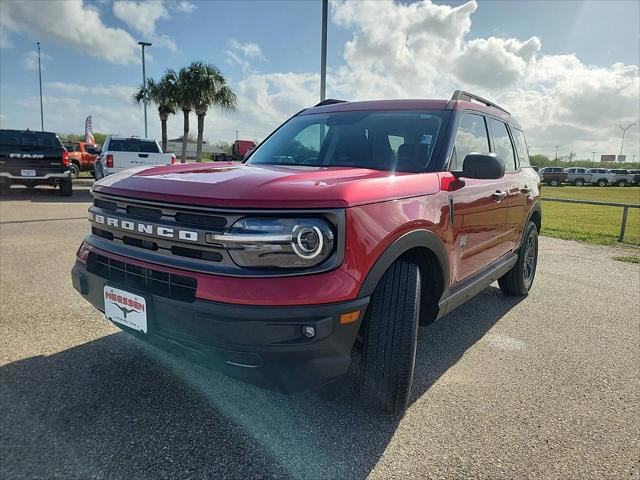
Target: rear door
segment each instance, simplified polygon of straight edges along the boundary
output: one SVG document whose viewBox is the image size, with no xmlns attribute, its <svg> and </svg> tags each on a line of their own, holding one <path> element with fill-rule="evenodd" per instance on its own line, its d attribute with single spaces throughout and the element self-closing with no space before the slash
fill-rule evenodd
<svg viewBox="0 0 640 480">
<path fill-rule="evenodd" d="M 498 155 L 505 163 L 505 179 L 507 194 L 507 211 L 505 235 L 503 245 L 503 253 L 513 250 L 522 232 L 523 224 L 522 218 L 527 197 L 526 191 L 530 191 L 532 186 L 521 173 L 518 160 L 515 152 L 513 142 L 507 124 L 497 119 L 489 117 L 488 122 L 492 143 L 492 151 Z"/>
<path fill-rule="evenodd" d="M 452 270 L 454 283 L 459 283 L 479 272 L 500 257 L 504 251 L 504 239 L 506 227 L 507 203 L 506 183 L 503 179 L 493 180 L 464 178 L 465 186 L 451 193 L 454 207 L 453 224 L 454 241 L 453 246 L 454 253 Z M 480 114 L 463 112 L 456 134 L 449 171 L 462 171 L 464 159 L 469 153 L 489 153 L 491 150 L 485 117 Z"/>
<path fill-rule="evenodd" d="M 0 171 L 7 172 L 15 177 L 42 177 L 49 173 L 58 173 L 68 170 L 63 163 L 63 154 L 64 148 L 57 136 L 53 133 L 44 132 L 0 130 Z"/>
</svg>

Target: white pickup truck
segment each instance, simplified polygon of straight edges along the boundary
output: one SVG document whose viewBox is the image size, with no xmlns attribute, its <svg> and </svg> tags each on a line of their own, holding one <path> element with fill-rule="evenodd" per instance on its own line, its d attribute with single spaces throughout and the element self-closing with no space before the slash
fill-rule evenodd
<svg viewBox="0 0 640 480">
<path fill-rule="evenodd" d="M 95 170 L 95 178 L 98 180 L 108 175 L 120 172 L 129 168 L 160 165 L 172 164 L 176 163 L 176 158 L 174 154 L 168 153 L 162 153 L 162 149 L 155 139 L 150 139 L 134 137 L 130 137 L 108 136 L 104 143 L 100 155 L 96 161 Z"/>
</svg>

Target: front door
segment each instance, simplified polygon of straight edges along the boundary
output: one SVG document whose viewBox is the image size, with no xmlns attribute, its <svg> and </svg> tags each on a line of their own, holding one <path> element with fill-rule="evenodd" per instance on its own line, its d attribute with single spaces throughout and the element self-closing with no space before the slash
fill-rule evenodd
<svg viewBox="0 0 640 480">
<path fill-rule="evenodd" d="M 492 180 L 464 178 L 465 186 L 451 193 L 453 204 L 453 261 L 452 269 L 453 283 L 457 284 L 472 276 L 502 256 L 504 252 L 504 239 L 506 231 L 507 201 L 508 194 L 505 179 Z M 486 122 L 484 116 L 473 113 L 463 113 L 457 131 L 449 171 L 462 170 L 464 158 L 470 153 L 490 153 L 490 148 Z"/>
</svg>

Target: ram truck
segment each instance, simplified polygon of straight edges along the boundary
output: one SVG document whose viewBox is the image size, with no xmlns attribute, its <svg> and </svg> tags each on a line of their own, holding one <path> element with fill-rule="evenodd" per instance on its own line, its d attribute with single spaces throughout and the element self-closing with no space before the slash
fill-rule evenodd
<svg viewBox="0 0 640 480">
<path fill-rule="evenodd" d="M 12 130 L 2 129 L 0 133 L 0 189 L 7 192 L 12 185 L 21 185 L 32 188 L 38 185 L 48 185 L 59 188 L 60 195 L 72 196 L 72 181 L 69 154 L 55 133 L 25 130 Z"/>
<path fill-rule="evenodd" d="M 104 142 L 101 153 L 96 161 L 94 175 L 97 180 L 109 175 L 131 168 L 136 168 L 172 164 L 176 164 L 176 156 L 172 153 L 162 153 L 162 150 L 157 140 L 134 137 L 125 137 L 109 136 Z"/>
<path fill-rule="evenodd" d="M 540 170 L 539 174 L 544 184 L 554 187 L 557 187 L 568 181 L 568 175 L 563 168 L 559 167 L 546 167 Z"/>
<path fill-rule="evenodd" d="M 256 148 L 244 163 L 166 165 L 120 172 L 95 183 L 89 215 L 91 230 L 79 247 L 71 276 L 75 289 L 115 325 L 146 342 L 256 384 L 286 392 L 321 386 L 346 375 L 354 355 L 359 358 L 361 400 L 368 406 L 394 414 L 403 413 L 409 402 L 420 328 L 449 313 L 495 281 L 506 295 L 527 295 L 535 279 L 541 218 L 539 178 L 530 165 L 523 128 L 504 108 L 475 95 L 457 90 L 450 100 L 324 101 L 293 116 Z"/>
</svg>

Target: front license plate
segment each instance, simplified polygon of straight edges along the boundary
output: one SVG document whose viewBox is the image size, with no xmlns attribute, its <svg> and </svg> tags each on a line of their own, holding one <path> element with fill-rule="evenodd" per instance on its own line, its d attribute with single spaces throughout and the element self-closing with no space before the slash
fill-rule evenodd
<svg viewBox="0 0 640 480">
<path fill-rule="evenodd" d="M 104 286 L 104 309 L 106 317 L 110 320 L 126 326 L 135 330 L 147 333 L 147 306 L 145 298 L 135 294 L 109 286 Z"/>
<path fill-rule="evenodd" d="M 36 175 L 36 171 L 34 170 L 28 170 L 22 169 L 21 172 L 21 176 L 26 177 L 35 177 Z"/>
</svg>

